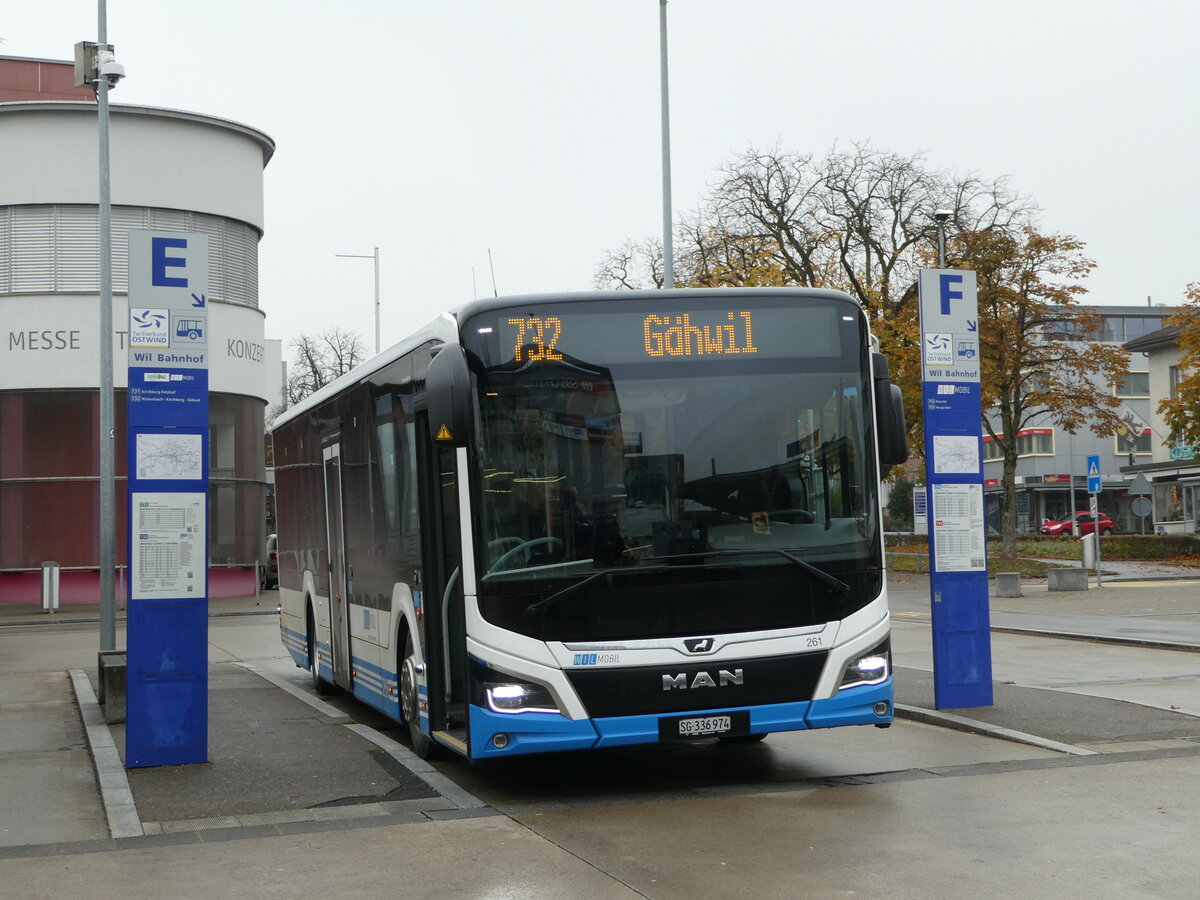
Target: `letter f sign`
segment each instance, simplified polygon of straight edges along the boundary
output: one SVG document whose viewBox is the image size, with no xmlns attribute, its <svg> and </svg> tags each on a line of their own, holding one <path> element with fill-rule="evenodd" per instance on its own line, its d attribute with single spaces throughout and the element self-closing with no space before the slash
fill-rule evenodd
<svg viewBox="0 0 1200 900">
<path fill-rule="evenodd" d="M 941 315 L 950 316 L 950 300 L 955 299 L 963 299 L 961 288 L 964 279 L 961 274 L 939 274 L 940 311 Z M 950 285 L 958 285 L 960 289 L 955 290 Z"/>
</svg>

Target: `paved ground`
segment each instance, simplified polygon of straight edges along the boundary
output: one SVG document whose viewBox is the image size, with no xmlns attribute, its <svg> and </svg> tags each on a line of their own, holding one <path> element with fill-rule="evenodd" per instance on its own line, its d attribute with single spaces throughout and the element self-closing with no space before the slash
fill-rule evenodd
<svg viewBox="0 0 1200 900">
<path fill-rule="evenodd" d="M 145 842 L 145 847 L 212 839 L 236 831 L 239 836 L 322 833 L 347 827 L 491 817 L 497 812 L 411 754 L 401 744 L 370 733 L 314 697 L 303 696 L 269 670 L 224 664 L 212 667 L 210 678 L 210 765 L 125 771 L 118 756 L 123 740 L 119 726 L 106 727 L 91 691 L 92 673 L 85 671 L 0 674 L 0 860 L 111 848 L 113 840 Z M 1154 706 L 997 682 L 992 707 L 968 710 L 935 710 L 930 673 L 897 663 L 897 699 L 906 718 L 1030 743 L 1058 753 L 1097 753 L 1089 748 L 1114 740 L 1194 755 L 1200 720 Z M 1108 562 L 1114 573 L 1104 585 L 1084 592 L 1048 592 L 1044 584 L 1025 584 L 1022 597 L 992 600 L 993 626 L 1006 632 L 1078 634 L 1138 646 L 1175 646 L 1184 651 L 1200 650 L 1200 571 L 1166 571 L 1133 564 L 1122 572 Z M 99 618 L 95 605 L 72 606 L 53 613 L 0 605 L 0 628 L 10 634 Z M 928 580 L 921 575 L 894 577 L 892 591 L 898 629 L 928 613 Z M 260 615 L 273 622 L 274 593 L 211 602 L 213 617 Z M 341 772 L 327 763 L 350 752 L 371 760 Z"/>
</svg>

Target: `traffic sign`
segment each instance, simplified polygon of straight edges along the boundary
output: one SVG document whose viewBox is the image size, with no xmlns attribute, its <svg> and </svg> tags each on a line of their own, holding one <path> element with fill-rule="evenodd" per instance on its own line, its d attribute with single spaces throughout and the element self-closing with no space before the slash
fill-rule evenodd
<svg viewBox="0 0 1200 900">
<path fill-rule="evenodd" d="M 1089 494 L 1099 494 L 1101 491 L 1101 479 L 1099 459 L 1099 455 L 1089 455 L 1087 459 L 1087 490 Z"/>
<path fill-rule="evenodd" d="M 970 270 L 920 269 L 918 282 L 923 355 L 923 380 L 936 382 L 980 382 L 977 284 L 975 272 Z"/>
<path fill-rule="evenodd" d="M 927 524 L 931 551 L 930 582 L 935 706 L 940 710 L 992 705 L 993 700 L 982 460 L 979 323 L 976 273 L 968 270 L 920 269 L 918 279 L 922 357 L 922 397 L 926 446 Z M 941 603 L 942 597 L 953 598 L 952 603 Z"/>
<path fill-rule="evenodd" d="M 1153 489 L 1149 481 L 1144 473 L 1138 473 L 1135 477 L 1128 490 L 1129 494 L 1135 496 L 1145 496 L 1153 494 Z"/>
</svg>

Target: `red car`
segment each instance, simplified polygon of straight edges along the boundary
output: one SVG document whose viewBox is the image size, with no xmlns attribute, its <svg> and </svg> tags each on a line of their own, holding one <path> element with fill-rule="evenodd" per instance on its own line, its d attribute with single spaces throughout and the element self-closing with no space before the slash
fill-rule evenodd
<svg viewBox="0 0 1200 900">
<path fill-rule="evenodd" d="M 1049 520 L 1043 523 L 1040 530 L 1042 534 L 1051 535 L 1071 534 L 1086 535 L 1094 533 L 1098 528 L 1101 535 L 1111 535 L 1114 530 L 1113 522 L 1106 513 L 1099 513 L 1095 520 L 1089 511 L 1077 511 L 1074 516 L 1063 520 Z"/>
</svg>

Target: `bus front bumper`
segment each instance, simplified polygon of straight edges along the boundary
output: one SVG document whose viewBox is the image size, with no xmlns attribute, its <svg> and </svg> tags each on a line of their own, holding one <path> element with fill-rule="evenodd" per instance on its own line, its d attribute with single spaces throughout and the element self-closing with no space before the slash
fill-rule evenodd
<svg viewBox="0 0 1200 900">
<path fill-rule="evenodd" d="M 535 713 L 501 714 L 472 704 L 470 710 L 471 758 L 492 758 L 522 754 L 659 743 L 660 714 L 573 720 L 556 713 Z M 882 683 L 846 689 L 827 699 L 715 710 L 698 711 L 696 715 L 712 715 L 743 711 L 749 711 L 751 734 L 756 734 L 858 725 L 888 725 L 894 720 L 893 681 L 890 677 Z M 673 713 L 666 718 L 677 718 L 681 714 Z"/>
</svg>

